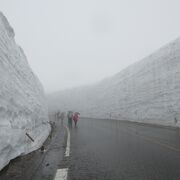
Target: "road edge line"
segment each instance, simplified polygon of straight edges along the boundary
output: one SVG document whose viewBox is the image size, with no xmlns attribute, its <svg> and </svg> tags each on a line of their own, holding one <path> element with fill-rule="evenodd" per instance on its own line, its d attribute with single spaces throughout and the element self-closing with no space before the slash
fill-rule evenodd
<svg viewBox="0 0 180 180">
<path fill-rule="evenodd" d="M 66 146 L 65 157 L 68 157 L 70 154 L 70 132 L 68 127 L 66 125 L 65 127 L 67 131 L 67 142 Z"/>
<path fill-rule="evenodd" d="M 55 179 L 53 180 L 67 180 L 68 172 L 68 168 L 63 168 L 65 169 L 58 169 L 56 173 Z"/>
</svg>

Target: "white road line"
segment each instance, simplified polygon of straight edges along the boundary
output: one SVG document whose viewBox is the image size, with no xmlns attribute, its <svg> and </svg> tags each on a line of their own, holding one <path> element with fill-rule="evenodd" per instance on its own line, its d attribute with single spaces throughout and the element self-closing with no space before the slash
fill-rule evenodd
<svg viewBox="0 0 180 180">
<path fill-rule="evenodd" d="M 68 168 L 63 168 L 65 169 L 58 169 L 56 173 L 55 179 L 53 180 L 67 180 L 68 170 Z"/>
<path fill-rule="evenodd" d="M 53 180 L 67 180 L 68 172 L 68 168 L 63 168 L 65 169 L 58 169 L 56 173 L 55 179 Z M 65 157 L 68 157 L 70 153 L 70 132 L 68 127 L 66 125 L 65 127 L 67 130 L 67 142 L 65 154 Z"/>
<path fill-rule="evenodd" d="M 68 127 L 66 126 L 65 126 L 67 130 L 68 135 L 67 138 L 67 142 L 65 154 L 65 157 L 68 157 L 70 154 L 70 132 Z"/>
</svg>

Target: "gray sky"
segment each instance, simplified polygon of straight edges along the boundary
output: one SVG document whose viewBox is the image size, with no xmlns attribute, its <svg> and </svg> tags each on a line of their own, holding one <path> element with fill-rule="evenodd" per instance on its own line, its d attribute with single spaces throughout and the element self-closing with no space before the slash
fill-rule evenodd
<svg viewBox="0 0 180 180">
<path fill-rule="evenodd" d="M 148 55 L 163 45 L 180 36 L 180 1 L 178 0 L 0 0 L 0 10 L 5 14 L 16 33 L 16 41 L 24 50 L 30 64 L 33 70 L 37 75 L 44 86 L 46 92 L 48 93 L 71 87 L 92 83 L 118 72 L 124 68 Z"/>
</svg>

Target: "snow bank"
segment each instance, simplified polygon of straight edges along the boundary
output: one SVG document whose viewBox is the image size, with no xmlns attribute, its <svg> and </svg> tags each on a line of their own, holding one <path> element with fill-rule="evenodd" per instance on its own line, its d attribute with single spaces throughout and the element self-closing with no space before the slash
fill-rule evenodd
<svg viewBox="0 0 180 180">
<path fill-rule="evenodd" d="M 172 126 L 180 125 L 180 39 L 177 40 L 160 49 L 153 54 L 120 72 L 114 76 L 92 86 L 74 89 L 56 93 L 49 96 L 49 105 L 65 110 L 69 109 L 81 111 L 83 116 L 102 118 L 109 118 L 157 124 Z"/>
<path fill-rule="evenodd" d="M 38 79 L 33 73 L 30 68 L 27 61 L 22 49 L 15 43 L 14 36 L 14 31 L 10 26 L 7 20 L 1 12 L 0 15 L 0 170 L 12 159 L 20 155 L 28 153 L 40 147 L 47 137 L 50 131 L 50 127 L 48 121 L 47 108 L 45 99 L 43 89 Z M 34 140 L 33 143 L 26 135 L 27 132 Z"/>
</svg>

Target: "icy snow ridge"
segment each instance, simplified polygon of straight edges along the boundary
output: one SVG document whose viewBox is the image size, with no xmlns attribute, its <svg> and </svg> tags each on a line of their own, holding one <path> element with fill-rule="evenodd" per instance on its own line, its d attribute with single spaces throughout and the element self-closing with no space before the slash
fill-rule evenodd
<svg viewBox="0 0 180 180">
<path fill-rule="evenodd" d="M 170 126 L 180 126 L 180 38 L 172 42 L 146 58 L 130 66 L 114 76 L 104 80 L 103 81 L 92 86 L 73 89 L 55 93 L 49 96 L 49 106 L 52 108 L 58 108 L 64 110 L 72 109 L 80 111 L 82 116 L 85 116 L 99 118 L 110 118 L 122 120 L 136 121 L 138 122 L 158 124 Z"/>
<path fill-rule="evenodd" d="M 30 68 L 27 61 L 22 49 L 17 45 L 14 39 L 14 31 L 10 26 L 7 20 L 1 12 L 0 15 L 0 169 L 1 169 L 8 164 L 10 160 L 20 155 L 28 153 L 40 147 L 45 140 L 48 136 L 50 131 L 50 127 L 48 122 L 47 107 L 45 98 L 42 86 L 37 78 L 33 73 Z M 29 139 L 26 135 L 27 132 L 34 140 L 34 142 Z"/>
</svg>

